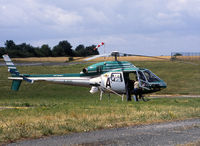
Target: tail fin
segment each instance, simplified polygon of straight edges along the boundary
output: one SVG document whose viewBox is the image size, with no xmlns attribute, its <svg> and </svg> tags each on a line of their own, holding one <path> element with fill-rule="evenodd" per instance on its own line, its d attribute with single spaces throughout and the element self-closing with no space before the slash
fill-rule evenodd
<svg viewBox="0 0 200 146">
<path fill-rule="evenodd" d="M 20 75 L 20 74 L 16 67 L 13 63 L 8 55 L 3 55 L 4 60 L 6 64 L 8 67 L 8 71 L 10 72 L 12 77 L 19 77 Z M 15 91 L 18 91 L 21 84 L 22 80 L 13 80 L 12 83 L 11 89 Z"/>
<path fill-rule="evenodd" d="M 13 63 L 8 55 L 6 54 L 7 55 L 3 55 L 4 60 L 7 66 L 8 66 L 8 70 L 11 74 L 12 77 L 19 77 L 20 75 L 20 74 L 16 67 Z"/>
<path fill-rule="evenodd" d="M 11 74 L 12 77 L 21 77 L 18 79 L 14 79 L 10 78 L 13 80 L 12 83 L 11 89 L 15 91 L 18 91 L 21 84 L 22 80 L 24 80 L 30 83 L 33 83 L 33 80 L 29 79 L 22 74 L 21 75 L 12 61 L 11 61 L 10 57 L 6 54 L 7 55 L 3 55 L 4 61 L 5 61 L 7 66 L 8 66 L 8 70 Z"/>
<path fill-rule="evenodd" d="M 13 80 L 12 83 L 11 90 L 16 91 L 18 91 L 21 84 L 22 80 Z"/>
</svg>

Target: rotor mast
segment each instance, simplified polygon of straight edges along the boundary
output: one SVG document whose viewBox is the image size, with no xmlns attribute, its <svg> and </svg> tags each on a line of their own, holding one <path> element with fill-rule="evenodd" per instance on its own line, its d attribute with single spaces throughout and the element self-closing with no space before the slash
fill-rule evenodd
<svg viewBox="0 0 200 146">
<path fill-rule="evenodd" d="M 115 57 L 115 61 L 119 61 L 117 59 L 118 56 L 119 58 L 119 54 L 120 55 L 118 51 L 114 51 L 111 53 L 112 54 L 110 55 Z"/>
</svg>

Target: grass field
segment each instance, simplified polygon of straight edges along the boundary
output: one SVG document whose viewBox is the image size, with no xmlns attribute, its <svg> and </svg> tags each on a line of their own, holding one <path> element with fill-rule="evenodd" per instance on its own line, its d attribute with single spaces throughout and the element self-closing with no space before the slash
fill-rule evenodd
<svg viewBox="0 0 200 146">
<path fill-rule="evenodd" d="M 15 61 L 20 62 L 65 62 L 69 60 L 69 57 L 29 57 L 27 58 L 12 58 L 12 61 L 17 62 Z M 74 59 L 78 59 L 81 57 L 74 57 Z M 3 61 L 3 59 L 0 59 L 0 61 Z"/>
<path fill-rule="evenodd" d="M 141 102 L 137 103 L 133 102 L 122 102 L 120 97 L 112 95 L 110 99 L 105 94 L 102 101 L 99 101 L 99 94 L 90 95 L 88 88 L 67 86 L 54 84 L 48 84 L 44 82 L 37 82 L 32 85 L 24 82 L 22 84 L 19 92 L 10 91 L 11 81 L 7 81 L 8 73 L 6 67 L 0 67 L 0 107 L 19 107 L 12 109 L 0 109 L 0 143 L 14 141 L 25 138 L 33 138 L 51 135 L 59 135 L 72 132 L 88 131 L 96 129 L 108 128 L 150 123 L 182 119 L 200 117 L 200 98 L 164 98 L 152 99 L 147 102 Z M 200 68 L 189 64 L 183 64 L 168 62 L 149 62 L 142 61 L 144 62 L 133 62 L 137 66 L 144 67 L 151 70 L 166 82 L 168 85 L 167 89 L 157 93 L 160 94 L 200 94 Z M 68 73 L 79 72 L 87 65 L 82 65 L 61 66 L 22 66 L 17 69 L 22 73 L 28 73 L 32 74 L 41 73 Z"/>
</svg>

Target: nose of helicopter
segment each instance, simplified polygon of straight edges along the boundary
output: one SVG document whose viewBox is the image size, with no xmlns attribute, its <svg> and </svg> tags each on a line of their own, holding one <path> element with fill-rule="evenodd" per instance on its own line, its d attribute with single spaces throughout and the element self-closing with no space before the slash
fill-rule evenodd
<svg viewBox="0 0 200 146">
<path fill-rule="evenodd" d="M 163 81 L 162 80 L 158 82 L 152 82 L 150 85 L 151 89 L 154 91 L 159 91 L 167 87 L 167 84 Z"/>
<path fill-rule="evenodd" d="M 162 82 L 161 80 L 160 85 L 161 90 L 163 88 L 167 88 L 167 84 L 163 81 Z"/>
</svg>

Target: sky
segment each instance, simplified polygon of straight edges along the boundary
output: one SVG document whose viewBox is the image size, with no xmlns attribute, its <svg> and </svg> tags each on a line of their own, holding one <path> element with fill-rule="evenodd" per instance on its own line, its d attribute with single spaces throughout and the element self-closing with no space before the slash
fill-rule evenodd
<svg viewBox="0 0 200 146">
<path fill-rule="evenodd" d="M 117 51 L 128 53 L 147 55 L 169 55 L 173 52 L 200 52 L 200 0 L 19 0 L 0 0 L 0 46 L 4 46 L 5 40 L 12 40 L 17 44 L 23 43 L 25 42 L 34 46 L 40 46 L 43 44 L 48 44 L 52 47 L 58 44 L 59 41 L 66 40 L 70 42 L 74 50 L 77 45 L 82 44 L 86 46 L 99 44 L 101 42 L 105 42 L 105 47 L 99 48 L 100 53 L 106 52 Z"/>
</svg>

